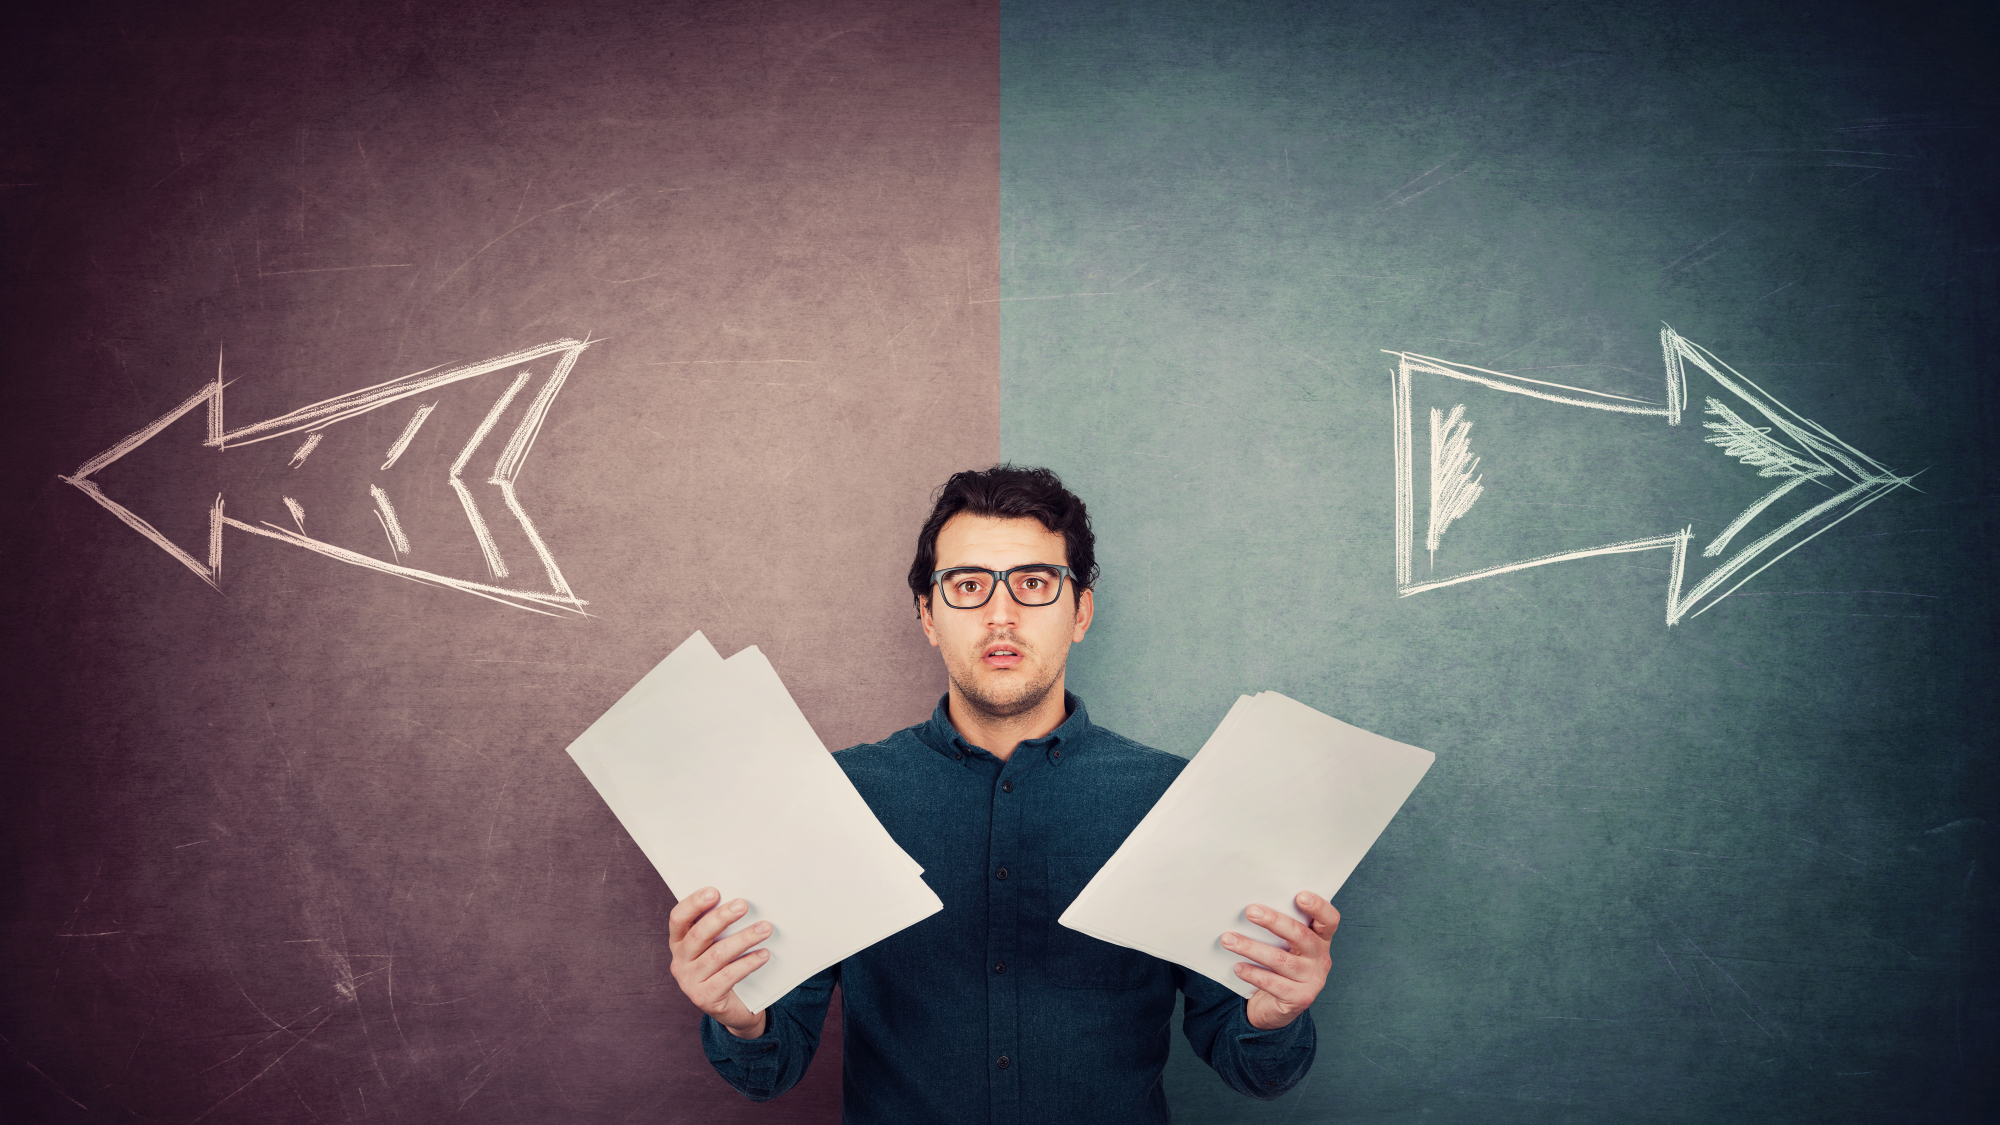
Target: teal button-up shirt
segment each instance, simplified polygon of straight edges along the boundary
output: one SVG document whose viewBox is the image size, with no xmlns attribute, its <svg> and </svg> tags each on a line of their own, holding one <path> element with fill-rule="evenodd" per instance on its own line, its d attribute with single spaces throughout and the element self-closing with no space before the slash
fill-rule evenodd
<svg viewBox="0 0 2000 1125">
<path fill-rule="evenodd" d="M 1231 1087 L 1256 1098 L 1276 1097 L 1300 1081 L 1314 1058 L 1316 1039 L 1310 1011 L 1281 1031 L 1259 1031 L 1248 1022 L 1244 1001 L 1221 985 L 1172 963 L 1094 939 L 1060 925 L 1056 920 L 1172 782 L 1186 762 L 1091 724 L 1080 700 L 1068 695 L 1069 718 L 1051 735 L 1022 743 L 1006 762 L 958 737 L 941 700 L 930 721 L 834 756 L 894 839 L 920 863 L 944 910 L 814 976 L 772 1005 L 764 1036 L 739 1040 L 706 1016 L 702 1035 L 707 1056 L 725 1080 L 752 1099 L 775 1098 L 797 1082 L 811 1061 L 834 986 L 843 990 L 844 1121 L 852 1125 L 988 1122 L 999 1125 L 1088 1121 L 1110 1125 L 1169 1121 L 1162 1085 L 1175 994 L 1185 995 L 1184 1033 L 1195 1050 Z"/>
</svg>

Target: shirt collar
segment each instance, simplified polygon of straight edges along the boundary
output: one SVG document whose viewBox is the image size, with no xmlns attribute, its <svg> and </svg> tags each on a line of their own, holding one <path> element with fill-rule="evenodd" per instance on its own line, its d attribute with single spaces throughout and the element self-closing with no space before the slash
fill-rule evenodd
<svg viewBox="0 0 2000 1125">
<path fill-rule="evenodd" d="M 1014 754 L 1038 753 L 1052 766 L 1061 766 L 1081 749 L 1092 726 L 1083 701 L 1065 690 L 1064 701 L 1069 716 L 1058 728 L 1043 737 L 1022 741 Z M 940 698 L 929 721 L 918 728 L 921 740 L 933 750 L 954 761 L 962 761 L 967 755 L 984 755 L 990 758 L 990 753 L 966 741 L 949 721 L 948 693 Z"/>
</svg>

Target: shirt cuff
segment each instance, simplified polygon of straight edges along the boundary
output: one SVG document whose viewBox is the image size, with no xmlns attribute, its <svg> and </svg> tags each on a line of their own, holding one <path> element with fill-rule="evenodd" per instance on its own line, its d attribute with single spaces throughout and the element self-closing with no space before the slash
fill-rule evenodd
<svg viewBox="0 0 2000 1125">
<path fill-rule="evenodd" d="M 767 1016 L 766 1028 L 763 1034 L 755 1038 L 743 1038 L 736 1036 L 711 1016 L 703 1014 L 701 1026 L 701 1036 L 705 1055 L 713 1064 L 732 1065 L 742 1071 L 753 1071 L 761 1065 L 773 1064 L 780 1044 L 775 1031 L 775 1021 Z"/>
<path fill-rule="evenodd" d="M 1276 1097 L 1292 1088 L 1304 1075 L 1316 1055 L 1317 1037 L 1310 1009 L 1301 1013 L 1294 1021 L 1282 1028 L 1271 1030 L 1259 1029 L 1249 1022 L 1246 1006 L 1239 1006 L 1233 1015 L 1229 1032 L 1236 1041 L 1242 1065 L 1254 1087 L 1254 1096 L 1265 1098 Z"/>
<path fill-rule="evenodd" d="M 1274 1053 L 1283 1053 L 1315 1041 L 1310 1011 L 1302 1012 L 1299 1017 L 1283 1028 L 1269 1030 L 1258 1028 L 1249 1021 L 1246 1010 L 1238 1009 L 1229 1031 L 1238 1042 Z"/>
</svg>

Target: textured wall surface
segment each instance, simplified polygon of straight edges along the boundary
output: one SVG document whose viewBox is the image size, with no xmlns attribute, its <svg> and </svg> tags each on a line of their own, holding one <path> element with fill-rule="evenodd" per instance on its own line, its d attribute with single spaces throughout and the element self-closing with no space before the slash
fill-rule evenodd
<svg viewBox="0 0 2000 1125">
<path fill-rule="evenodd" d="M 1997 299 L 1990 14 L 1913 5 L 774 2 L 741 4 L 66 4 L 7 18 L 0 188 L 8 410 L 0 450 L 0 683 L 0 1116 L 27 1121 L 830 1121 L 838 1118 L 838 1036 L 798 1091 L 756 1107 L 714 1078 L 666 965 L 667 893 L 561 748 L 688 632 L 765 649 L 830 747 L 878 737 L 923 716 L 943 684 L 900 581 L 928 493 L 949 471 L 1007 457 L 1056 467 L 1093 505 L 1106 579 L 1071 681 L 1099 721 L 1164 749 L 1191 754 L 1238 692 L 1271 689 L 1438 754 L 1438 764 L 1347 887 L 1313 1076 L 1274 1104 L 1237 1099 L 1183 1053 L 1167 1081 L 1188 1121 L 1960 1121 L 1982 1100 L 1994 1046 L 1993 384 Z M 1689 531 L 1683 591 L 1834 490 L 1835 477 L 1807 479 L 1714 557 L 1703 550 L 1799 467 L 1759 440 L 1803 443 L 1695 371 L 1680 423 L 1662 418 L 1664 322 L 1901 483 L 1766 550 L 1767 571 L 1669 627 L 1670 549 L 1548 564 L 1398 597 L 1394 350 L 1621 397 L 1623 415 L 1424 373 L 1411 380 L 1411 586 L 1545 554 Z M 443 372 L 563 338 L 589 341 L 555 392 L 561 350 L 499 366 L 306 432 L 260 423 L 422 371 Z M 1431 415 L 1461 407 L 1481 493 L 1430 547 Z M 189 410 L 110 463 L 99 455 L 185 404 Z M 1748 419 L 1713 445 L 1709 396 Z"/>
<path fill-rule="evenodd" d="M 838 1035 L 803 1089 L 765 1108 L 728 1091 L 700 1055 L 693 1012 L 666 973 L 668 892 L 562 751 L 569 739 L 695 628 L 725 649 L 762 645 L 830 747 L 878 738 L 926 715 L 943 679 L 910 614 L 901 576 L 930 492 L 950 471 L 997 457 L 997 9 L 992 5 L 813 1 L 741 5 L 73 5 L 8 32 L 10 127 L 20 129 L 0 190 L 7 231 L 6 612 L 4 1031 L 0 1116 L 16 1121 L 824 1121 L 838 1118 Z M 546 616 L 223 526 L 219 591 L 58 478 L 225 375 L 228 432 L 422 369 L 476 362 L 562 337 L 592 338 L 552 402 L 516 483 L 519 501 L 588 614 Z M 544 356 L 460 477 L 485 514 L 506 578 L 491 573 L 450 481 L 458 456 L 516 377 L 514 366 L 336 423 L 294 468 L 304 434 L 207 450 L 201 407 L 93 476 L 101 490 L 206 567 L 214 497 L 232 518 L 454 580 L 548 592 L 544 566 L 488 477 L 558 358 Z M 392 468 L 386 454 L 420 405 L 436 408 Z M 388 495 L 409 550 L 395 548 L 369 489 Z"/>
<path fill-rule="evenodd" d="M 1163 748 L 1191 754 L 1238 693 L 1272 689 L 1439 755 L 1430 775 L 1337 900 L 1347 917 L 1319 1008 L 1321 1055 L 1306 1085 L 1270 1106 L 1239 1100 L 1185 1054 L 1169 1073 L 1174 1104 L 1195 1121 L 1775 1121 L 1960 1119 L 1980 1093 L 1993 1052 L 1993 746 L 1994 100 L 1980 17 L 1946 7 L 1734 4 L 1043 4 L 1003 8 L 1003 451 L 1060 470 L 1093 505 L 1105 573 L 1094 631 L 1072 660 L 1073 685 L 1102 723 Z M 1398 598 L 1390 348 L 1664 404 L 1661 322 L 1712 350 L 1773 397 L 1915 484 L 1890 489 L 1701 614 L 1665 624 L 1673 552 L 1655 549 L 1537 567 Z M 1718 557 L 1703 552 L 1745 508 L 1784 482 L 1706 442 L 1713 395 L 1789 445 L 1799 442 L 1694 371 L 1683 421 L 1575 407 L 1439 377 L 1413 382 L 1414 584 L 1544 554 L 1693 530 L 1686 590 L 1772 527 L 1784 505 L 1833 498 L 1832 476 L 1799 485 Z M 1462 405 L 1483 494 L 1428 552 L 1429 411 Z"/>
</svg>

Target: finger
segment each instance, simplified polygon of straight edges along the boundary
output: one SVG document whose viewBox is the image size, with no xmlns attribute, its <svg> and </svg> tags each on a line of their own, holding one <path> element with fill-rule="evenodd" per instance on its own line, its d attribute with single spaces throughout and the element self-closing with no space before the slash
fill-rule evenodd
<svg viewBox="0 0 2000 1125">
<path fill-rule="evenodd" d="M 1313 968 L 1306 958 L 1281 950 L 1276 947 L 1232 932 L 1224 934 L 1222 940 L 1224 947 L 1235 955 L 1247 958 L 1287 978 L 1304 981 L 1312 978 Z"/>
<path fill-rule="evenodd" d="M 738 959 L 746 950 L 764 941 L 772 931 L 770 922 L 760 922 L 737 933 L 717 941 L 693 962 L 697 978 L 703 978 L 711 975 Z"/>
<path fill-rule="evenodd" d="M 713 908 L 690 928 L 683 946 L 687 956 L 699 957 L 724 930 L 748 913 L 748 905 L 744 899 L 734 899 Z"/>
<path fill-rule="evenodd" d="M 770 951 L 760 949 L 727 964 L 707 980 L 702 987 L 712 996 L 709 1008 L 712 1014 L 725 1012 L 731 1003 L 733 989 L 751 973 L 762 967 L 769 961 Z"/>
<path fill-rule="evenodd" d="M 669 915 L 669 936 L 671 944 L 678 944 L 685 936 L 688 930 L 701 915 L 711 907 L 719 896 L 719 892 L 713 887 L 704 887 L 688 897 L 678 902 Z"/>
<path fill-rule="evenodd" d="M 1340 913 L 1331 903 L 1309 892 L 1301 892 L 1295 900 L 1300 908 L 1313 919 L 1313 928 L 1322 938 L 1330 938 L 1337 929 L 1340 921 Z"/>
<path fill-rule="evenodd" d="M 1270 994 L 1288 1008 L 1304 1007 L 1302 1002 L 1308 990 L 1299 983 L 1252 964 L 1238 963 L 1235 969 L 1237 976 L 1263 991 Z"/>
<path fill-rule="evenodd" d="M 1286 941 L 1292 951 L 1303 956 L 1314 957 L 1324 948 L 1325 942 L 1311 927 L 1286 914 L 1272 910 L 1259 904 L 1254 904 L 1246 909 L 1246 916 L 1249 920 Z"/>
<path fill-rule="evenodd" d="M 730 962 L 710 978 L 710 982 L 721 985 L 725 993 L 731 990 L 751 973 L 768 963 L 770 956 L 770 950 L 759 949 Z"/>
<path fill-rule="evenodd" d="M 768 951 L 758 950 L 737 962 L 724 966 L 724 970 L 683 988 L 688 997 L 703 1011 L 720 1019 L 737 1016 L 748 1014 L 747 1008 L 734 993 L 734 988 L 750 971 L 768 961 Z"/>
</svg>

